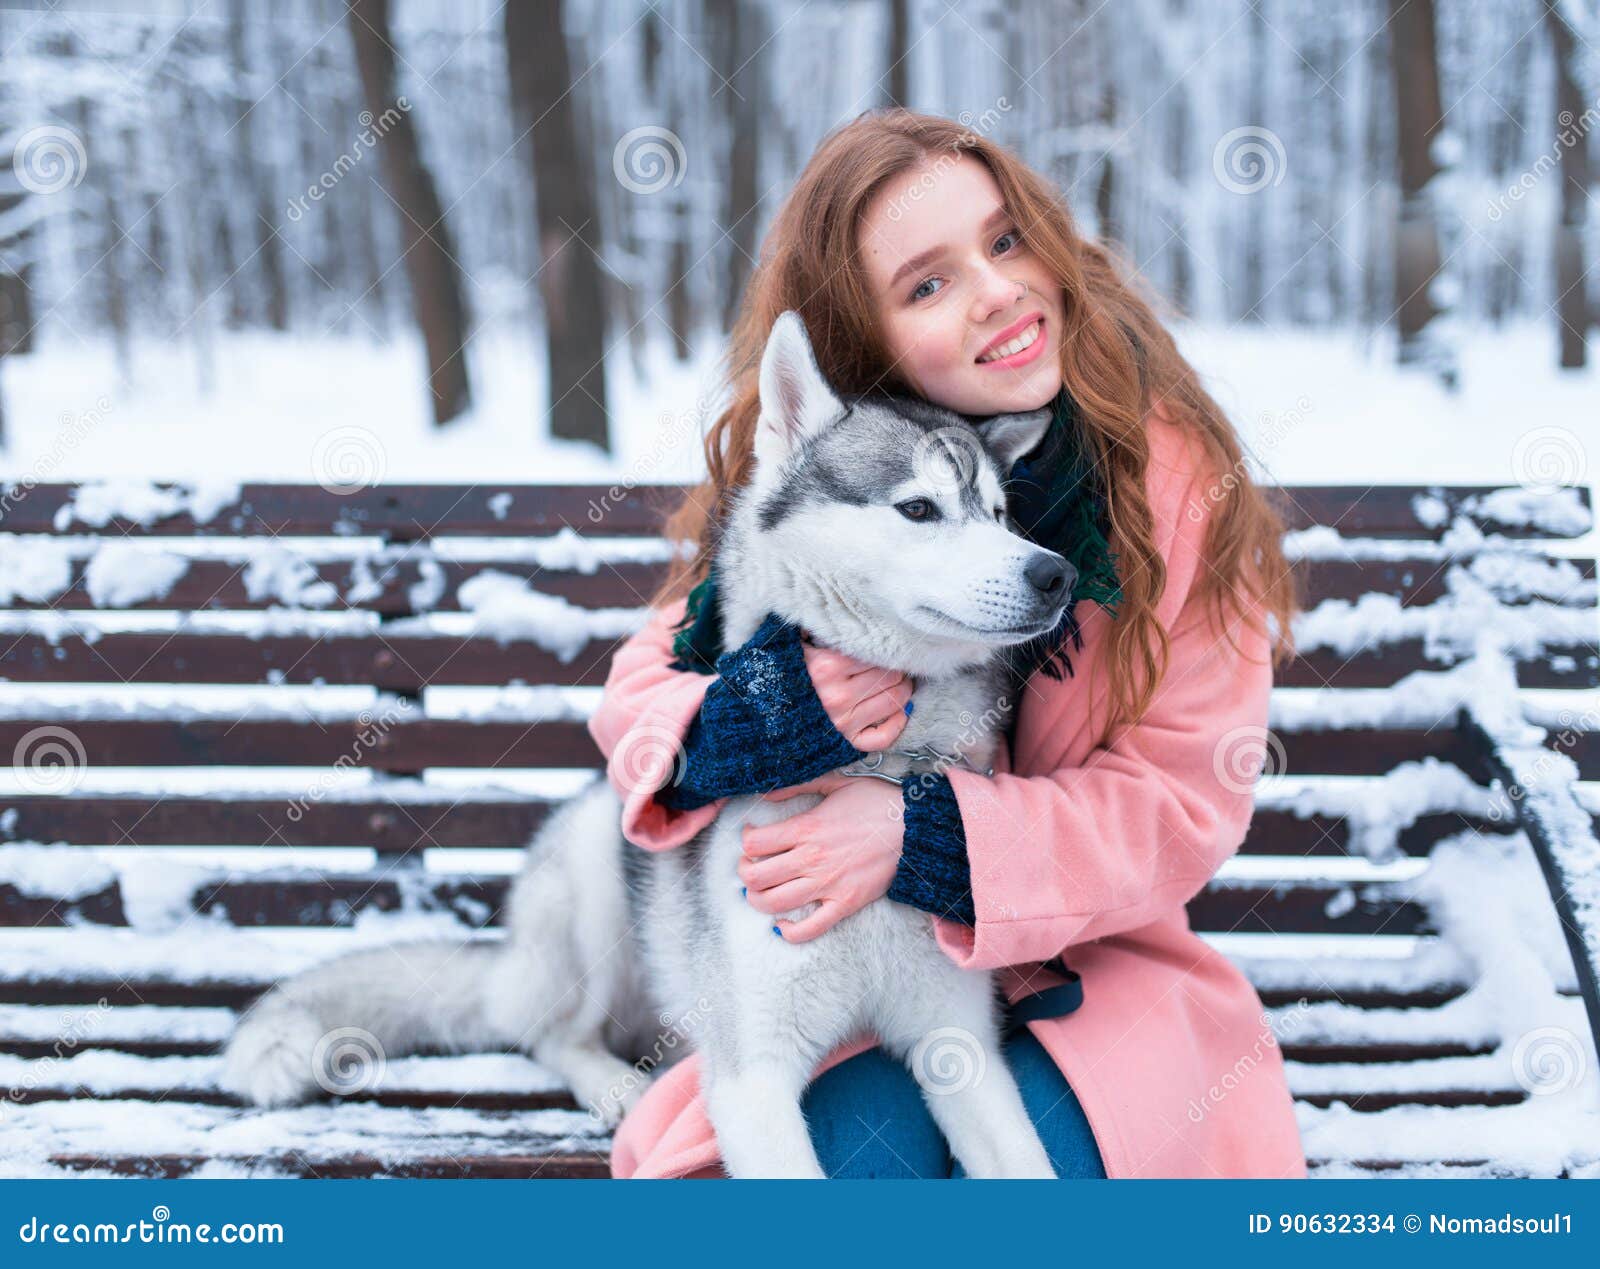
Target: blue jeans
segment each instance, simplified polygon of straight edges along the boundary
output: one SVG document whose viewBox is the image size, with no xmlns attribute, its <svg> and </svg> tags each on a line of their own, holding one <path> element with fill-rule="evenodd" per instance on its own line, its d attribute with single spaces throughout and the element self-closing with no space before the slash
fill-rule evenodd
<svg viewBox="0 0 1600 1269">
<path fill-rule="evenodd" d="M 921 1090 L 905 1065 L 874 1047 L 828 1069 L 808 1086 L 801 1104 L 822 1168 L 829 1178 L 962 1178 L 966 1176 L 929 1112 Z M 1002 1051 L 1059 1179 L 1106 1178 L 1101 1156 L 1079 1101 L 1045 1049 L 1024 1025 L 1005 1040 Z"/>
</svg>

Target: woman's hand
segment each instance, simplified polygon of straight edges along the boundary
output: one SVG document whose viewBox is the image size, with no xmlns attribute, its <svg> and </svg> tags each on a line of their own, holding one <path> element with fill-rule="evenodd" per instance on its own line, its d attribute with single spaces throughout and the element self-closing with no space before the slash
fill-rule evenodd
<svg viewBox="0 0 1600 1269">
<path fill-rule="evenodd" d="M 907 722 L 906 705 L 911 698 L 914 685 L 908 675 L 868 664 L 838 650 L 819 647 L 801 635 L 806 666 L 819 699 L 835 726 L 853 746 L 867 753 L 887 749 L 897 739 Z"/>
<path fill-rule="evenodd" d="M 830 775 L 766 794 L 766 800 L 782 800 L 801 792 L 823 792 L 823 798 L 815 807 L 775 824 L 743 828 L 743 856 L 737 870 L 747 889 L 746 899 L 757 909 L 775 915 L 817 900 L 821 906 L 798 922 L 776 920 L 776 929 L 789 942 L 802 942 L 817 936 L 887 892 L 901 857 L 904 827 L 901 788 L 879 779 Z"/>
</svg>

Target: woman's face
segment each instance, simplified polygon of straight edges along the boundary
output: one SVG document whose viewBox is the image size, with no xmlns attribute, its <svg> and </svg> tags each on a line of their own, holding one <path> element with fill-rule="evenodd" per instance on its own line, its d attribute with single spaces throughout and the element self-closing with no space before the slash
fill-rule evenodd
<svg viewBox="0 0 1600 1269">
<path fill-rule="evenodd" d="M 857 247 L 867 271 L 894 369 L 919 396 L 948 409 L 979 416 L 1036 409 L 1049 403 L 1061 387 L 1060 349 L 1063 303 L 1061 290 L 1026 244 L 1002 204 L 999 188 L 985 163 L 968 156 L 939 159 L 892 179 L 865 209 Z M 995 359 L 992 349 L 1032 339 L 1031 345 Z"/>
</svg>

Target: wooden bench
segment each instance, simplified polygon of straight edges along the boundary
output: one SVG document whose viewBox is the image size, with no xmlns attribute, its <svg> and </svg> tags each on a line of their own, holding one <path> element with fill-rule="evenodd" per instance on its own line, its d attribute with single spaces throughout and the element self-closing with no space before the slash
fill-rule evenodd
<svg viewBox="0 0 1600 1269">
<path fill-rule="evenodd" d="M 547 1074 L 516 1054 L 391 1060 L 375 1085 L 347 1098 L 284 1111 L 246 1110 L 217 1088 L 217 1053 L 241 1008 L 280 977 L 351 945 L 440 932 L 494 939 L 507 879 L 547 810 L 600 763 L 583 723 L 618 640 L 634 629 L 669 557 L 658 526 L 679 491 L 669 487 L 390 486 L 340 495 L 315 487 L 36 486 L 6 490 L 0 516 L 0 744 L 15 760 L 0 810 L 0 1107 L 7 1150 L 33 1168 L 153 1175 L 605 1176 L 608 1140 Z M 1559 1099 L 1526 1088 L 1527 1034 L 1584 1049 L 1600 1019 L 1596 806 L 1578 802 L 1574 781 L 1600 773 L 1596 718 L 1534 689 L 1596 688 L 1595 563 L 1557 550 L 1589 527 L 1588 497 L 1574 490 L 1299 487 L 1280 490 L 1291 557 L 1304 561 L 1307 607 L 1300 656 L 1280 675 L 1257 814 L 1240 854 L 1190 906 L 1191 919 L 1255 981 L 1288 1064 L 1313 1174 L 1582 1174 L 1594 1158 L 1548 1145 L 1507 1150 Z M 1542 1003 L 1535 982 L 1506 991 L 1504 959 L 1549 970 Z M 1543 739 L 1517 733 L 1519 710 L 1552 725 Z M 1488 868 L 1474 905 L 1458 901 L 1476 863 Z M 1457 878 L 1434 894 L 1440 859 L 1443 847 Z M 1525 879 L 1545 877 L 1530 920 Z"/>
</svg>

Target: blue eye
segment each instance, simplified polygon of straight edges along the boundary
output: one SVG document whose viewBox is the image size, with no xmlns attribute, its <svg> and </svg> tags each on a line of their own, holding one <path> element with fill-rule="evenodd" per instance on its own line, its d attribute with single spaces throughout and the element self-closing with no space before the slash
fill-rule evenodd
<svg viewBox="0 0 1600 1269">
<path fill-rule="evenodd" d="M 923 280 L 913 291 L 910 298 L 914 300 L 925 297 L 918 294 L 924 286 L 941 279 L 931 277 Z M 932 294 L 937 292 L 931 292 L 927 294 Z"/>
<path fill-rule="evenodd" d="M 1006 238 L 1016 238 L 1020 240 L 1020 235 L 1014 230 L 1010 230 L 995 241 L 1002 241 Z"/>
</svg>

